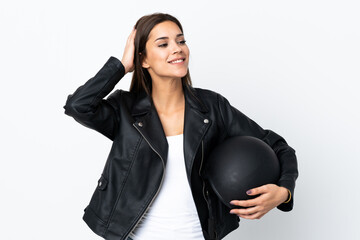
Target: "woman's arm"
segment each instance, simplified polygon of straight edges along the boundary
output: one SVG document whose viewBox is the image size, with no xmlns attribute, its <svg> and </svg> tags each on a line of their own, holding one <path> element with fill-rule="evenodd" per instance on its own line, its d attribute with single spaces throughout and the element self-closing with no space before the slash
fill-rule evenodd
<svg viewBox="0 0 360 240">
<path fill-rule="evenodd" d="M 240 216 L 252 219 L 261 217 L 273 208 L 276 207 L 283 211 L 290 211 L 293 207 L 293 201 L 295 182 L 298 176 L 297 161 L 294 149 L 289 146 L 281 136 L 270 130 L 265 130 L 252 120 L 235 108 L 231 106 L 227 99 L 219 94 L 218 97 L 218 102 L 224 126 L 227 132 L 227 136 L 229 137 L 241 135 L 253 136 L 263 140 L 265 142 L 272 148 L 278 157 L 281 169 L 281 173 L 280 178 L 276 185 L 272 184 L 265 185 L 254 189 L 250 189 L 249 195 L 254 195 L 261 194 L 260 196 L 254 199 L 243 201 L 234 201 L 233 204 L 245 207 L 252 207 L 247 209 L 238 209 L 233 211 Z"/>
<path fill-rule="evenodd" d="M 103 67 L 99 70 L 97 74 L 83 85 L 78 88 L 73 94 L 69 95 L 65 105 L 65 114 L 73 117 L 77 121 L 82 124 L 103 134 L 107 137 L 113 140 L 114 133 L 117 127 L 117 122 L 114 105 L 113 107 L 109 101 L 102 99 L 111 92 L 120 79 L 124 76 L 125 72 L 124 67 L 119 60 L 113 57 L 110 57 Z"/>
<path fill-rule="evenodd" d="M 65 105 L 65 114 L 72 116 L 75 120 L 88 127 L 100 132 L 109 138 L 113 140 L 114 134 L 117 128 L 118 122 L 115 110 L 117 106 L 110 101 L 104 99 L 114 88 L 115 86 L 126 73 L 133 71 L 134 41 L 136 31 L 134 28 L 128 38 L 125 48 L 122 61 L 120 61 L 114 57 L 110 57 L 103 67 L 99 70 L 97 74 L 83 85 L 78 88 L 73 94 L 69 95 Z"/>
</svg>

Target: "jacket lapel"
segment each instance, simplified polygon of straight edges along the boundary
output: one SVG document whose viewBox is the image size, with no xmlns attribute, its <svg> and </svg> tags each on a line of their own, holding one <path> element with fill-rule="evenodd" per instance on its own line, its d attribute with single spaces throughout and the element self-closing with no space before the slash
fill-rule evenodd
<svg viewBox="0 0 360 240">
<path fill-rule="evenodd" d="M 187 175 L 189 183 L 191 182 L 191 176 L 192 168 L 196 154 L 203 138 L 207 130 L 211 124 L 211 121 L 206 114 L 208 110 L 202 102 L 196 92 L 195 89 L 184 87 L 185 107 L 184 128 L 183 133 L 184 155 Z M 136 121 L 135 121 L 134 125 L 148 142 L 151 147 L 160 155 L 166 165 L 168 150 L 168 145 L 164 131 L 160 120 L 151 98 L 150 98 L 145 92 L 141 92 L 138 96 L 135 102 L 134 107 L 132 110 L 132 115 Z"/>
<path fill-rule="evenodd" d="M 162 125 L 156 110 L 152 101 L 151 97 L 149 96 L 143 91 L 138 96 L 135 102 L 134 107 L 132 110 L 132 116 L 136 119 L 134 125 L 145 139 L 153 150 L 162 158 L 165 164 L 166 164 L 168 149 L 168 145 Z"/>
<path fill-rule="evenodd" d="M 188 180 L 191 186 L 191 175 L 192 169 L 196 154 L 206 132 L 211 124 L 211 120 L 206 114 L 208 111 L 205 105 L 204 105 L 194 89 L 188 89 L 184 86 L 185 102 L 185 108 L 184 131 L 184 155 L 187 174 Z"/>
</svg>

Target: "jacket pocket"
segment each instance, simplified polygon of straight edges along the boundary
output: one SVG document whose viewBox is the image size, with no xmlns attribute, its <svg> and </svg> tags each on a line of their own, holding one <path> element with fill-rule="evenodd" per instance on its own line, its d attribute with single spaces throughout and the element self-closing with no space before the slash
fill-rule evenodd
<svg viewBox="0 0 360 240">
<path fill-rule="evenodd" d="M 108 182 L 108 180 L 102 175 L 98 181 L 98 184 L 97 189 L 101 190 L 105 190 L 107 186 Z"/>
<path fill-rule="evenodd" d="M 103 176 L 102 174 L 98 181 L 96 188 L 93 194 L 88 207 L 97 215 L 99 219 L 100 219 L 104 222 L 107 222 L 111 207 L 108 205 L 110 195 L 109 197 L 108 184 L 108 179 Z"/>
</svg>

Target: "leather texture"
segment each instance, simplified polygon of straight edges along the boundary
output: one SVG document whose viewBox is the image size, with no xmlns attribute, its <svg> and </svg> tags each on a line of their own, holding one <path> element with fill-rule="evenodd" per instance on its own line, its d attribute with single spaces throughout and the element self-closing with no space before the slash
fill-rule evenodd
<svg viewBox="0 0 360 240">
<path fill-rule="evenodd" d="M 161 186 L 166 167 L 168 144 L 158 115 L 151 98 L 145 92 L 135 93 L 122 90 L 117 90 L 109 94 L 124 75 L 125 69 L 121 62 L 115 57 L 110 57 L 98 73 L 68 97 L 65 107 L 65 113 L 83 125 L 101 133 L 113 141 L 112 147 L 97 185 L 89 204 L 86 208 L 83 219 L 96 234 L 108 240 L 122 240 L 127 238 L 156 196 Z M 184 86 L 185 103 L 184 136 L 184 152 L 186 171 L 205 239 L 221 239 L 239 226 L 239 218 L 229 213 L 229 209 L 218 199 L 210 187 L 207 181 L 202 175 L 203 167 L 209 154 L 214 147 L 229 137 L 247 135 L 261 139 L 269 145 L 275 152 L 280 162 L 281 170 L 281 177 L 277 185 L 287 187 L 294 197 L 295 181 L 298 175 L 296 155 L 294 149 L 290 147 L 282 137 L 270 130 L 265 130 L 230 104 L 226 98 L 213 91 L 197 88 L 188 88 Z M 293 197 L 289 203 L 279 205 L 278 208 L 283 211 L 290 211 L 293 206 Z"/>
</svg>

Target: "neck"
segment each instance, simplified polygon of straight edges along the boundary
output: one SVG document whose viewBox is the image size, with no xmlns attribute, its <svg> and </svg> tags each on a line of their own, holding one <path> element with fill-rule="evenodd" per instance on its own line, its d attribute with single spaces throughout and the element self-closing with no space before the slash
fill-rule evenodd
<svg viewBox="0 0 360 240">
<path fill-rule="evenodd" d="M 152 98 L 156 108 L 158 112 L 165 112 L 170 113 L 184 107 L 184 96 L 181 79 L 169 79 L 165 81 L 164 80 L 158 81 L 152 81 Z"/>
</svg>

